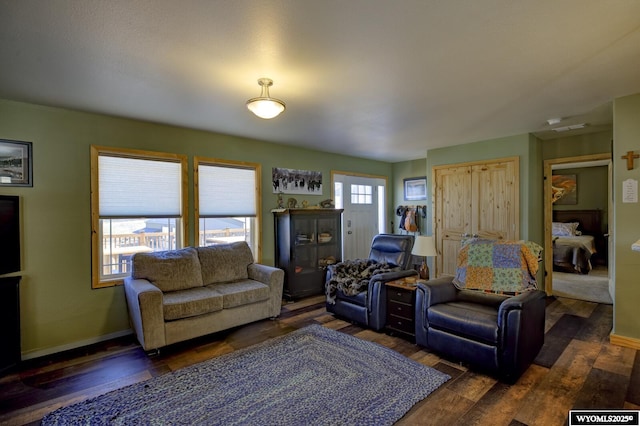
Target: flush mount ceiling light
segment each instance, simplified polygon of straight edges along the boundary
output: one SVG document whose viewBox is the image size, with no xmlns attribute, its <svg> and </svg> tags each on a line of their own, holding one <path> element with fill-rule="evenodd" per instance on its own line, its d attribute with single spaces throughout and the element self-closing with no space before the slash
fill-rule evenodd
<svg viewBox="0 0 640 426">
<path fill-rule="evenodd" d="M 285 110 L 286 106 L 282 100 L 269 97 L 269 86 L 273 86 L 273 81 L 268 78 L 258 78 L 258 83 L 262 88 L 260 96 L 248 100 L 246 104 L 248 109 L 257 116 L 264 119 L 270 119 L 276 117 Z"/>
<path fill-rule="evenodd" d="M 581 123 L 577 124 L 571 125 L 550 129 L 556 132 L 562 132 L 579 129 L 582 129 L 588 126 L 588 123 Z"/>
</svg>

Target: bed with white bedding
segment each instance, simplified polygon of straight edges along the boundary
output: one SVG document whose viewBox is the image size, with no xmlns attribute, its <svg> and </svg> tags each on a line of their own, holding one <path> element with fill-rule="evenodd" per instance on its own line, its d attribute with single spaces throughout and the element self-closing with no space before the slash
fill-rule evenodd
<svg viewBox="0 0 640 426">
<path fill-rule="evenodd" d="M 588 274 L 592 267 L 592 258 L 597 252 L 597 239 L 602 237 L 600 219 L 602 214 L 602 210 L 572 210 L 558 211 L 554 210 L 553 215 L 554 220 L 552 224 L 553 258 L 553 269 L 556 271 Z"/>
<path fill-rule="evenodd" d="M 553 236 L 553 260 L 554 270 L 565 272 L 571 272 L 585 274 L 592 270 L 591 257 L 596 253 L 595 238 L 591 235 L 577 235 L 573 236 Z"/>
</svg>

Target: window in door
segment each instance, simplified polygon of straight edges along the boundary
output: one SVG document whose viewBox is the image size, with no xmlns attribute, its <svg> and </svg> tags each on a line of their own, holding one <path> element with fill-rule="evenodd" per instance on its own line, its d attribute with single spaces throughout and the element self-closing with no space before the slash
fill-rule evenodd
<svg viewBox="0 0 640 426">
<path fill-rule="evenodd" d="M 372 194 L 372 185 L 365 185 L 351 184 L 351 204 L 372 204 L 373 199 Z"/>
</svg>

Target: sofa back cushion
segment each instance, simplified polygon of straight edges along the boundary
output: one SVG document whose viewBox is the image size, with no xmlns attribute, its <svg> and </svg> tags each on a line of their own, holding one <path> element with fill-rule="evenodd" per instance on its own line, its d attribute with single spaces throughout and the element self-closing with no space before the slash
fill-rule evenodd
<svg viewBox="0 0 640 426">
<path fill-rule="evenodd" d="M 398 266 L 403 270 L 408 269 L 412 257 L 411 252 L 414 242 L 414 236 L 409 234 L 404 235 L 392 234 L 379 234 L 373 237 L 369 259 L 382 263 L 388 263 Z"/>
<path fill-rule="evenodd" d="M 248 279 L 248 266 L 254 262 L 253 256 L 251 250 L 246 242 L 242 241 L 226 244 L 222 244 L 206 247 L 199 247 L 196 249 L 200 260 L 202 275 L 202 280 L 205 285 Z"/>
<path fill-rule="evenodd" d="M 183 249 L 157 252 L 141 253 L 136 253 L 132 259 L 132 277 L 135 279 L 146 279 L 153 283 L 164 292 L 182 290 L 190 288 L 203 286 L 202 275 L 200 264 L 197 251 L 193 247 L 188 247 Z"/>
</svg>

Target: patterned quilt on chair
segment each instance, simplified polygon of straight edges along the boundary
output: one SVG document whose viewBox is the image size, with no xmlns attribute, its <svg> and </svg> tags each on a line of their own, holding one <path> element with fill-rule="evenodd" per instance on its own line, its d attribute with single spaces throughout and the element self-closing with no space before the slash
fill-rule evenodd
<svg viewBox="0 0 640 426">
<path fill-rule="evenodd" d="M 458 266 L 453 283 L 458 289 L 476 290 L 498 294 L 513 295 L 537 288 L 536 274 L 537 274 L 542 247 L 535 243 L 528 241 L 510 241 L 479 239 L 471 239 L 464 242 L 458 256 Z"/>
<path fill-rule="evenodd" d="M 357 259 L 353 260 L 346 260 L 332 267 L 332 274 L 325 290 L 328 303 L 335 304 L 336 293 L 339 289 L 346 295 L 353 296 L 367 289 L 370 279 L 375 275 L 400 269 L 395 265 L 384 262 L 379 262 L 369 259 Z"/>
</svg>

